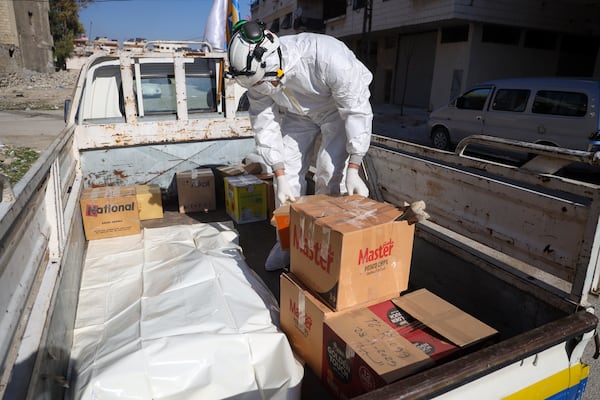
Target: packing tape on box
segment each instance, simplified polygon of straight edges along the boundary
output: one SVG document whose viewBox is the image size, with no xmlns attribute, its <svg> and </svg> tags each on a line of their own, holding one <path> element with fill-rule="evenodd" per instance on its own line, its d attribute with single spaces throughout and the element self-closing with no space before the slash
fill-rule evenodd
<svg viewBox="0 0 600 400">
<path fill-rule="evenodd" d="M 345 353 L 346 359 L 351 359 L 355 356 L 355 352 L 353 348 L 349 345 L 346 345 Z"/>
<path fill-rule="evenodd" d="M 298 308 L 298 315 L 297 319 L 298 329 L 305 335 L 307 331 L 306 327 L 305 306 L 305 295 L 303 291 L 299 289 L 298 294 L 297 304 Z"/>
<path fill-rule="evenodd" d="M 328 260 L 330 237 L 331 230 L 329 227 L 323 226 L 322 229 L 322 245 L 320 249 L 320 255 L 323 260 Z"/>
<path fill-rule="evenodd" d="M 305 241 L 305 216 L 303 215 L 301 215 L 299 221 L 300 228 L 299 237 L 299 242 L 300 246 L 304 246 L 306 242 Z"/>
<path fill-rule="evenodd" d="M 361 229 L 372 225 L 373 221 L 376 217 L 379 211 L 371 209 L 366 211 L 362 210 L 361 211 L 357 210 L 348 210 L 347 213 L 346 218 L 347 223 L 356 227 L 357 228 Z"/>
</svg>

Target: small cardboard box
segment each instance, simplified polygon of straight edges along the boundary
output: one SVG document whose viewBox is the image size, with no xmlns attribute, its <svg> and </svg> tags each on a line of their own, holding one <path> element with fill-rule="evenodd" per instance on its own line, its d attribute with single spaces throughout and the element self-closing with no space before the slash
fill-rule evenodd
<svg viewBox="0 0 600 400">
<path fill-rule="evenodd" d="M 393 301 L 390 300 L 368 307 L 372 312 L 389 325 L 405 338 L 434 360 L 445 358 L 457 351 L 459 347 L 446 340 L 430 328 L 411 316 L 405 311 L 396 306 Z"/>
<path fill-rule="evenodd" d="M 324 321 L 333 316 L 347 311 L 334 311 L 316 297 L 291 273 L 284 273 L 280 274 L 280 320 L 281 328 L 286 334 L 294 351 L 304 360 L 317 376 L 321 376 L 321 372 Z M 386 299 L 382 298 L 356 307 L 364 307 L 369 305 L 383 303 Z M 351 307 L 348 311 L 355 309 Z"/>
<path fill-rule="evenodd" d="M 391 205 L 356 195 L 354 196 L 336 197 L 310 202 L 292 204 L 290 214 L 290 270 L 309 288 L 334 310 L 339 310 L 379 298 L 396 296 L 408 286 L 414 234 L 414 225 L 410 225 L 405 221 L 395 221 L 403 212 Z"/>
<path fill-rule="evenodd" d="M 240 224 L 266 220 L 267 216 L 267 184 L 253 175 L 237 175 L 239 176 L 227 177 L 224 180 L 226 199 L 226 210 L 228 214 L 236 223 Z"/>
<path fill-rule="evenodd" d="M 122 187 L 101 187 L 84 189 L 80 199 L 80 203 L 85 234 L 87 240 L 91 240 L 105 238 L 135 234 L 140 232 L 140 226 L 139 211 L 137 203 L 136 191 L 134 186 L 126 186 Z"/>
<path fill-rule="evenodd" d="M 271 224 L 277 228 L 278 235 L 280 243 L 282 249 L 289 250 L 290 246 L 290 203 L 286 203 L 275 209 L 272 216 Z M 320 194 L 318 195 L 313 195 L 303 196 L 297 199 L 295 203 L 300 203 L 321 200 L 334 196 L 328 195 Z"/>
<path fill-rule="evenodd" d="M 210 211 L 216 209 L 215 181 L 213 171 L 207 168 L 193 170 L 181 171 L 176 172 L 176 178 L 179 207 L 179 213 L 202 212 Z"/>
<path fill-rule="evenodd" d="M 147 185 L 136 185 L 136 196 L 139 209 L 139 216 L 140 220 L 145 220 L 161 218 L 163 217 L 163 213 L 161 191 L 159 185 L 153 184 L 149 184 Z"/>
<path fill-rule="evenodd" d="M 224 178 L 234 176 L 242 175 L 247 173 L 242 164 L 234 164 L 232 165 L 225 165 L 219 166 L 215 168 L 215 176 L 216 198 L 217 204 L 220 208 L 225 206 Z"/>
<path fill-rule="evenodd" d="M 335 315 L 326 320 L 323 332 L 323 345 L 322 380 L 330 391 L 338 398 L 350 398 L 377 388 L 435 364 L 434 358 L 427 354 L 427 350 L 436 343 L 429 343 L 425 346 L 419 341 L 424 337 L 422 333 L 429 329 L 443 339 L 437 339 L 455 349 L 468 347 L 494 335 L 497 331 L 430 292 L 424 288 L 386 302 L 383 307 L 373 306 Z M 419 322 L 405 323 L 402 317 L 405 313 Z M 438 352 L 436 359 L 441 360 L 443 352 Z M 414 335 L 420 329 L 420 334 Z M 454 350 L 445 353 L 451 354 Z"/>
<path fill-rule="evenodd" d="M 274 177 L 272 174 L 255 174 L 255 176 L 266 183 L 266 197 L 267 217 L 272 216 L 275 209 L 275 198 L 274 185 L 273 181 Z"/>
</svg>

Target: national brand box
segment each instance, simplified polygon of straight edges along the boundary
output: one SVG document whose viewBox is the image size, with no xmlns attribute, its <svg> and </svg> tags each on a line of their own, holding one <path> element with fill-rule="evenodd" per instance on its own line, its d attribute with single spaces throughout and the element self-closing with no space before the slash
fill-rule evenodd
<svg viewBox="0 0 600 400">
<path fill-rule="evenodd" d="M 291 205 L 290 222 L 291 243 L 290 248 L 290 269 L 310 289 L 335 310 L 339 310 L 382 297 L 394 297 L 407 288 L 410 270 L 414 232 L 414 225 L 410 225 L 405 221 L 396 221 L 404 212 L 389 204 L 375 201 L 358 195 L 353 195 Z"/>
<path fill-rule="evenodd" d="M 454 352 L 461 351 L 495 335 L 497 331 L 425 289 L 421 289 L 379 304 L 344 313 L 336 314 L 326 320 L 323 331 L 323 354 L 321 378 L 328 389 L 336 398 L 350 398 L 375 389 L 442 361 Z"/>
<path fill-rule="evenodd" d="M 304 360 L 317 376 L 321 376 L 322 351 L 323 339 L 323 329 L 324 323 L 328 318 L 347 311 L 334 311 L 316 297 L 291 273 L 284 272 L 280 276 L 280 324 L 282 329 L 286 334 L 294 351 Z M 382 298 L 358 307 L 362 307 L 372 304 L 378 304 L 388 299 Z M 348 311 L 355 309 L 349 307 Z"/>
<path fill-rule="evenodd" d="M 267 216 L 267 184 L 253 175 L 242 175 L 224 178 L 225 192 L 226 210 L 229 216 L 239 224 L 266 220 Z"/>
<path fill-rule="evenodd" d="M 159 186 L 155 184 L 148 184 L 144 185 L 136 185 L 136 194 L 139 211 L 139 216 L 140 220 L 144 220 L 162 218 L 163 214 L 161 191 Z"/>
<path fill-rule="evenodd" d="M 215 178 L 212 170 L 208 168 L 199 169 L 184 171 L 178 171 L 176 174 L 177 189 L 180 213 L 204 212 L 216 209 Z"/>
<path fill-rule="evenodd" d="M 80 201 L 84 229 L 87 240 L 91 240 L 105 238 L 135 234 L 140 232 L 140 224 L 136 193 L 134 186 L 126 186 L 122 187 L 101 187 L 84 189 L 81 196 Z"/>
</svg>

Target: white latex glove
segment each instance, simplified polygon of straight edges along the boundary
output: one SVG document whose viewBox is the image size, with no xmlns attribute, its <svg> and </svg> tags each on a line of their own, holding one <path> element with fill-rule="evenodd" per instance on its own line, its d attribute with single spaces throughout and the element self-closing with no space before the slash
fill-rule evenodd
<svg viewBox="0 0 600 400">
<path fill-rule="evenodd" d="M 358 169 L 354 168 L 347 168 L 346 175 L 346 185 L 347 191 L 349 195 L 358 194 L 368 198 L 369 195 L 369 191 L 366 185 L 360 177 L 358 173 Z"/>
<path fill-rule="evenodd" d="M 285 175 L 280 175 L 276 177 L 277 185 L 277 197 L 280 203 L 280 204 L 284 204 L 289 201 L 290 202 L 295 202 L 295 198 L 292 193 L 287 179 Z"/>
</svg>

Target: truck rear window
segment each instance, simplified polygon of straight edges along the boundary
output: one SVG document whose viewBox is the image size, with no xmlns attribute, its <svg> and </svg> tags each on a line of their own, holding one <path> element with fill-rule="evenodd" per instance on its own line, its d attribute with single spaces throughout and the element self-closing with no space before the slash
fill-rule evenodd
<svg viewBox="0 0 600 400">
<path fill-rule="evenodd" d="M 176 114 L 177 110 L 176 88 L 173 64 L 169 63 L 140 64 L 140 83 L 142 104 L 139 104 L 140 116 L 145 116 L 161 114 Z M 212 112 L 216 110 L 216 93 L 214 64 L 202 59 L 195 59 L 192 63 L 185 63 L 185 83 L 188 112 L 193 113 Z M 138 97 L 138 85 L 134 84 L 134 88 Z"/>
<path fill-rule="evenodd" d="M 537 92 L 534 101 L 532 108 L 532 113 L 568 116 L 576 116 L 578 117 L 585 116 L 587 112 L 588 96 L 582 93 L 561 91 L 542 90 Z"/>
</svg>

